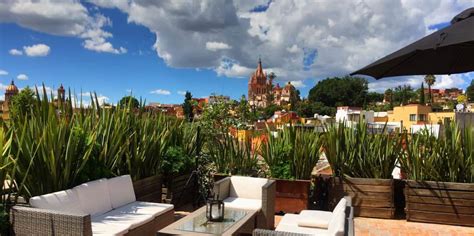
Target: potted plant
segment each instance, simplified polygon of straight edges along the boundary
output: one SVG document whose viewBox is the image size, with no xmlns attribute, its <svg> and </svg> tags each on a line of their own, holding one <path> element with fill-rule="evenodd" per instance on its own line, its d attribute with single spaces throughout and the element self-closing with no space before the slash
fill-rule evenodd
<svg viewBox="0 0 474 236">
<path fill-rule="evenodd" d="M 408 138 L 406 155 L 401 160 L 402 167 L 407 176 L 405 191 L 406 199 L 406 210 L 407 220 L 413 221 L 472 226 L 474 226 L 474 127 L 459 128 L 454 122 L 444 126 L 444 132 L 440 132 L 440 137 L 436 137 L 426 130 L 422 133 L 416 134 Z"/>
<path fill-rule="evenodd" d="M 347 195 L 351 196 L 353 200 L 354 211 L 356 216 L 361 216 L 381 218 L 393 218 L 395 210 L 394 195 L 394 182 L 392 178 L 392 172 L 395 167 L 397 159 L 403 152 L 401 138 L 398 134 L 390 134 L 386 132 L 385 128 L 380 131 L 371 130 L 366 123 L 361 121 L 357 124 L 349 126 L 345 123 L 341 123 L 328 127 L 324 137 L 324 152 L 333 172 L 333 176 L 330 180 L 328 192 L 329 208 L 332 209 L 342 196 Z"/>
<path fill-rule="evenodd" d="M 308 209 L 309 198 L 311 182 L 311 174 L 313 169 L 319 160 L 321 143 L 320 134 L 310 130 L 305 130 L 294 126 L 290 126 L 278 131 L 272 131 L 268 128 L 267 140 L 261 143 L 260 152 L 268 168 L 267 174 L 276 180 L 276 193 L 275 212 L 284 212 L 299 213 L 301 210 Z"/>
</svg>

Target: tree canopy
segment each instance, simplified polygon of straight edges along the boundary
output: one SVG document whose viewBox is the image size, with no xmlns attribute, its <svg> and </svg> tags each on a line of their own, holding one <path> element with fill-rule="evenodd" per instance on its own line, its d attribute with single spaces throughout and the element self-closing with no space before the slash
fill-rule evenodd
<svg viewBox="0 0 474 236">
<path fill-rule="evenodd" d="M 312 102 L 320 102 L 326 106 L 332 107 L 341 106 L 358 106 L 362 107 L 366 100 L 368 92 L 368 83 L 366 79 L 355 77 L 346 76 L 342 78 L 336 77 L 326 79 L 318 82 L 309 92 L 308 100 Z"/>
<path fill-rule="evenodd" d="M 472 80 L 470 84 L 466 89 L 466 94 L 468 101 L 473 102 L 474 102 L 474 80 Z"/>
<path fill-rule="evenodd" d="M 35 92 L 27 86 L 27 87 L 21 90 L 18 94 L 13 96 L 11 100 L 11 107 L 10 111 L 12 117 L 24 117 L 34 106 L 36 101 L 35 96 Z"/>
<path fill-rule="evenodd" d="M 193 111 L 192 94 L 188 91 L 186 91 L 184 102 L 182 106 L 183 106 L 183 110 L 185 118 L 190 121 L 192 121 L 194 117 Z"/>
<path fill-rule="evenodd" d="M 135 97 L 131 96 L 125 96 L 119 101 L 118 106 L 122 107 L 123 108 L 127 107 L 134 108 L 138 108 L 140 104 L 138 100 Z"/>
</svg>

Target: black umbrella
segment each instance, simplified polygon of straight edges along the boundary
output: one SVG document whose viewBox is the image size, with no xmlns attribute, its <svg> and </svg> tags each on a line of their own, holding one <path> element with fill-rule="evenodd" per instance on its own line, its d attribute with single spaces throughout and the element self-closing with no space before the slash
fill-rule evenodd
<svg viewBox="0 0 474 236">
<path fill-rule="evenodd" d="M 449 74 L 462 73 L 474 71 L 474 7 L 464 11 L 452 19 L 451 25 L 443 29 L 437 31 L 363 68 L 350 74 L 352 75 L 359 74 L 372 76 L 376 79 L 393 76 L 414 75 L 439 74 Z"/>
</svg>

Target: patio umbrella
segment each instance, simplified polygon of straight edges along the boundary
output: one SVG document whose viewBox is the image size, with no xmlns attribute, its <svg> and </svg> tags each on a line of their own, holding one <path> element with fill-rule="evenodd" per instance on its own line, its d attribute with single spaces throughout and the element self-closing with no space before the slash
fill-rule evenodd
<svg viewBox="0 0 474 236">
<path fill-rule="evenodd" d="M 352 75 L 359 74 L 372 76 L 376 79 L 393 76 L 414 75 L 439 74 L 449 74 L 462 73 L 474 71 L 474 8 L 469 8 L 453 18 L 450 26 L 437 31 L 363 68 L 350 74 Z"/>
</svg>

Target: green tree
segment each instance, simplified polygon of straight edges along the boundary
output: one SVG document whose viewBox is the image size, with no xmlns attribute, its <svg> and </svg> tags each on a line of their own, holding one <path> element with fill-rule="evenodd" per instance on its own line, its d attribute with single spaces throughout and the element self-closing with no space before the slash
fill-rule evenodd
<svg viewBox="0 0 474 236">
<path fill-rule="evenodd" d="M 431 87 L 436 81 L 436 77 L 434 75 L 428 74 L 430 75 L 426 75 L 424 79 L 426 80 L 424 81 L 428 84 L 429 96 L 428 101 L 431 105 L 433 101 L 432 98 L 432 94 Z"/>
<path fill-rule="evenodd" d="M 471 102 L 474 102 L 474 80 L 472 80 L 470 84 L 466 89 L 466 92 L 467 100 Z"/>
<path fill-rule="evenodd" d="M 421 86 L 419 93 L 420 93 L 419 96 L 419 100 L 420 104 L 424 105 L 426 104 L 425 97 L 424 88 L 424 84 L 422 81 Z"/>
<path fill-rule="evenodd" d="M 139 101 L 134 97 L 132 96 L 125 96 L 119 101 L 118 106 L 122 107 L 123 108 L 128 108 L 126 107 L 134 108 L 138 108 L 140 105 Z"/>
<path fill-rule="evenodd" d="M 275 111 L 281 110 L 284 109 L 280 106 L 275 104 L 271 104 L 269 105 L 263 109 L 262 113 L 263 117 L 259 117 L 257 118 L 262 118 L 267 119 L 274 115 Z"/>
<path fill-rule="evenodd" d="M 236 109 L 237 115 L 239 118 L 241 124 L 244 124 L 252 120 L 252 114 L 250 110 L 250 107 L 247 100 L 246 101 L 245 95 L 242 95 L 240 100 L 237 104 Z"/>
<path fill-rule="evenodd" d="M 397 105 L 405 105 L 412 101 L 416 97 L 416 93 L 410 85 L 404 85 L 402 86 L 398 86 L 394 89 L 393 94 L 393 103 Z"/>
<path fill-rule="evenodd" d="M 312 102 L 320 102 L 326 106 L 330 107 L 343 106 L 357 106 L 362 107 L 366 101 L 368 90 L 368 83 L 366 79 L 355 77 L 345 76 L 347 77 L 339 78 L 340 77 L 329 78 L 318 82 L 309 92 L 308 100 Z"/>
<path fill-rule="evenodd" d="M 301 99 L 300 98 L 300 91 L 296 89 L 293 89 L 295 90 L 291 93 L 290 94 L 290 109 L 291 111 L 295 111 Z"/>
<path fill-rule="evenodd" d="M 186 91 L 185 97 L 183 105 L 182 105 L 185 118 L 189 121 L 192 121 L 194 117 L 193 110 L 192 94 L 188 91 Z"/>
<path fill-rule="evenodd" d="M 29 113 L 36 103 L 35 94 L 32 89 L 31 90 L 28 86 L 22 90 L 16 95 L 13 96 L 10 102 L 11 102 L 11 106 L 10 110 L 11 114 L 11 117 L 25 117 L 25 115 L 29 114 Z"/>
</svg>

